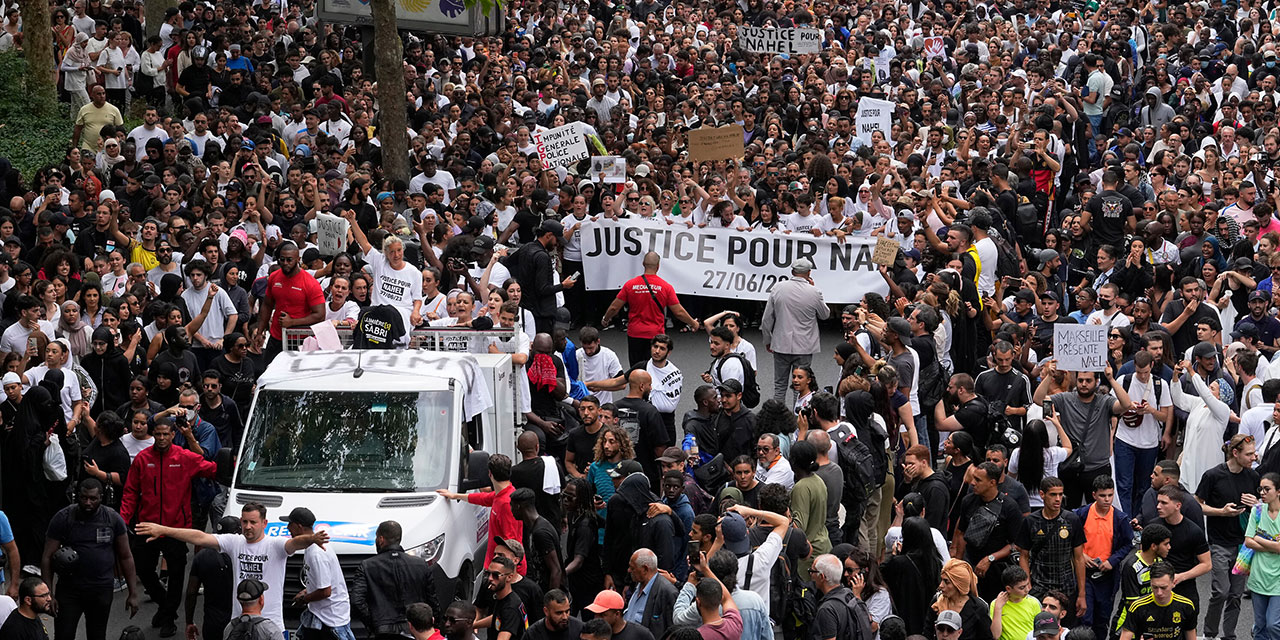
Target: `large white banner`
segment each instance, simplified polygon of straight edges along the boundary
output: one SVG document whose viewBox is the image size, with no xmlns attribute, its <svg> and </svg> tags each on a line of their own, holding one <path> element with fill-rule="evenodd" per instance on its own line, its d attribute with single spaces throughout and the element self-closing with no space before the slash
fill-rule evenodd
<svg viewBox="0 0 1280 640">
<path fill-rule="evenodd" d="M 843 243 L 825 236 L 686 227 L 651 221 L 631 219 L 617 221 L 601 219 L 586 224 L 580 231 L 584 261 L 585 284 L 588 290 L 618 290 L 628 280 L 643 273 L 642 258 L 648 251 L 656 251 L 662 258 L 659 275 L 671 284 L 679 294 L 764 301 L 777 283 L 790 277 L 792 263 L 799 258 L 808 258 L 816 266 L 810 274 L 828 304 L 858 303 L 866 292 L 888 293 L 887 286 L 872 259 L 875 246 L 875 239 L 846 237 Z"/>
</svg>

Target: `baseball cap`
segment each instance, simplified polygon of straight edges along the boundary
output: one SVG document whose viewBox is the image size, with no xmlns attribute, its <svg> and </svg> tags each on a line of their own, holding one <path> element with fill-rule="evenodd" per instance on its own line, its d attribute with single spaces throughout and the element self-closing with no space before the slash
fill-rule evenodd
<svg viewBox="0 0 1280 640">
<path fill-rule="evenodd" d="M 481 255 L 488 251 L 492 250 L 496 243 L 496 242 L 492 237 L 486 236 L 479 236 L 473 241 L 473 245 L 471 249 L 471 255 L 476 256 Z"/>
<path fill-rule="evenodd" d="M 682 448 L 673 446 L 665 449 L 662 456 L 657 458 L 657 462 L 668 464 L 678 463 L 683 465 L 688 459 L 688 454 Z"/>
<path fill-rule="evenodd" d="M 1261 300 L 1268 300 L 1271 298 L 1267 292 L 1260 290 L 1254 290 L 1249 296 L 1248 301 Z"/>
<path fill-rule="evenodd" d="M 741 557 L 746 555 L 750 550 L 750 543 L 746 523 L 743 517 L 735 512 L 728 512 L 720 520 L 721 529 L 724 536 L 724 545 L 737 556 Z"/>
<path fill-rule="evenodd" d="M 642 163 L 635 167 L 634 174 L 637 177 L 646 177 L 650 174 L 650 169 L 648 165 Z"/>
<path fill-rule="evenodd" d="M 1039 294 L 1039 299 L 1045 299 L 1047 298 L 1060 303 L 1061 301 L 1057 293 L 1053 291 L 1045 291 Z"/>
<path fill-rule="evenodd" d="M 1035 616 L 1033 623 L 1033 633 L 1035 636 L 1048 635 L 1058 635 L 1061 630 L 1059 622 L 1051 613 L 1045 612 L 1041 612 Z M 938 620 L 941 621 L 941 615 Z"/>
<path fill-rule="evenodd" d="M 303 527 L 313 527 L 316 522 L 316 518 L 313 512 L 309 509 L 305 507 L 294 507 L 287 516 L 281 516 L 280 520 L 286 523 L 297 524 Z"/>
<path fill-rule="evenodd" d="M 523 544 L 519 541 L 514 539 L 505 538 L 495 535 L 494 538 L 494 542 L 496 545 L 500 545 L 508 549 L 519 558 L 523 558 L 525 551 Z"/>
<path fill-rule="evenodd" d="M 242 602 L 252 602 L 262 596 L 268 589 L 268 585 L 262 581 L 254 578 L 248 578 L 240 582 L 237 588 L 237 599 Z"/>
<path fill-rule="evenodd" d="M 904 339 L 908 339 L 912 337 L 913 333 L 908 322 L 904 318 L 898 317 L 893 317 L 888 320 L 887 324 L 888 328 L 892 330 Z"/>
<path fill-rule="evenodd" d="M 241 150 L 253 150 L 256 148 L 256 144 L 252 140 L 244 139 L 241 144 Z"/>
<path fill-rule="evenodd" d="M 1237 327 L 1238 328 L 1230 333 L 1233 340 L 1237 340 L 1243 337 L 1247 337 L 1255 340 L 1259 338 L 1259 333 L 1258 328 L 1253 322 L 1243 322 Z"/>
<path fill-rule="evenodd" d="M 719 391 L 731 393 L 735 394 L 739 394 L 743 392 L 743 386 L 737 379 L 728 379 L 721 382 L 717 388 Z"/>
<path fill-rule="evenodd" d="M 584 608 L 596 614 L 601 614 L 610 610 L 621 610 L 625 608 L 625 603 L 620 593 L 610 590 L 602 590 L 597 594 L 592 603 Z"/>
<path fill-rule="evenodd" d="M 944 626 L 956 630 L 961 629 L 963 625 L 961 617 L 958 612 L 951 610 L 944 610 L 938 614 L 937 620 L 934 627 L 940 627 Z M 1040 618 L 1037 615 L 1037 620 Z"/>
<path fill-rule="evenodd" d="M 1046 248 L 1038 251 L 1036 255 L 1041 265 L 1045 265 L 1052 260 L 1061 257 L 1056 250 Z"/>
<path fill-rule="evenodd" d="M 231 515 L 224 516 L 215 523 L 214 533 L 219 534 L 237 534 L 241 532 L 241 527 L 238 517 Z"/>
<path fill-rule="evenodd" d="M 1206 358 L 1216 356 L 1216 349 L 1210 342 L 1200 342 L 1193 347 L 1192 354 L 1194 358 Z"/>
<path fill-rule="evenodd" d="M 621 462 L 615 467 L 607 472 L 611 479 L 624 478 L 634 473 L 639 473 L 643 472 L 641 465 L 635 460 L 628 459 Z"/>
<path fill-rule="evenodd" d="M 563 236 L 564 228 L 560 222 L 553 220 L 544 220 L 539 227 L 538 236 L 547 233 L 552 233 L 559 237 L 559 236 Z"/>
</svg>

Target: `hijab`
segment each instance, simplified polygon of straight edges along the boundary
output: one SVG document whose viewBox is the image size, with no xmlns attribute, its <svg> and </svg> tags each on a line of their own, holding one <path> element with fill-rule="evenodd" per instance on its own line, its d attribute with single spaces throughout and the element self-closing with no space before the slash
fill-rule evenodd
<svg viewBox="0 0 1280 640">
<path fill-rule="evenodd" d="M 972 568 L 968 563 L 958 559 L 952 558 L 943 565 L 941 574 L 949 579 L 960 595 L 954 599 L 948 597 L 941 593 L 932 606 L 933 610 L 939 613 L 946 610 L 960 612 L 970 597 L 977 597 L 977 578 Z"/>
<path fill-rule="evenodd" d="M 89 342 L 86 336 L 86 323 L 79 304 L 73 301 L 63 303 L 64 308 L 70 306 L 77 311 L 78 320 L 74 324 L 67 322 L 67 314 L 60 314 L 57 329 L 61 337 L 65 337 L 69 343 L 73 357 L 78 359 L 86 355 L 89 351 Z"/>
<path fill-rule="evenodd" d="M 64 64 L 70 64 L 78 68 L 82 66 L 88 66 L 93 65 L 85 48 L 85 46 L 89 39 L 88 35 L 82 32 L 77 31 L 73 45 L 68 50 L 64 58 Z"/>
</svg>

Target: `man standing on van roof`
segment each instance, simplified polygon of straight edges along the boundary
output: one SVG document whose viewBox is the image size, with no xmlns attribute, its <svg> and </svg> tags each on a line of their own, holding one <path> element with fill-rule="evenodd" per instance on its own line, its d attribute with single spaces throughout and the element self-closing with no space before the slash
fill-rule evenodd
<svg viewBox="0 0 1280 640">
<path fill-rule="evenodd" d="M 494 536 L 506 539 L 524 540 L 523 524 L 513 516 L 511 509 L 511 495 L 515 490 L 510 481 L 511 476 L 512 462 L 508 456 L 496 453 L 489 458 L 488 469 L 493 490 L 488 492 L 478 492 L 463 494 L 441 489 L 436 493 L 450 500 L 463 500 L 475 505 L 489 507 L 491 511 L 489 523 L 490 535 L 486 549 L 485 564 L 486 568 L 492 559 L 495 547 Z M 527 562 L 523 558 L 516 569 L 520 575 L 526 575 Z"/>
</svg>

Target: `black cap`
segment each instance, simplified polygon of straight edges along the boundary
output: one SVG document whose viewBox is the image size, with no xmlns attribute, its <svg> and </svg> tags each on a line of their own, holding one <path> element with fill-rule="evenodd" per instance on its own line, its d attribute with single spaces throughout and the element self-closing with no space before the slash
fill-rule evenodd
<svg viewBox="0 0 1280 640">
<path fill-rule="evenodd" d="M 493 237 L 485 236 L 479 236 L 474 241 L 471 250 L 471 254 L 474 256 L 479 256 L 493 249 L 496 243 Z"/>
<path fill-rule="evenodd" d="M 268 589 L 268 585 L 262 581 L 254 578 L 248 578 L 241 581 L 237 587 L 237 599 L 242 602 L 251 602 L 256 600 L 262 596 Z"/>
<path fill-rule="evenodd" d="M 316 518 L 313 512 L 309 509 L 305 507 L 295 507 L 287 516 L 283 516 L 279 519 L 283 522 L 294 524 L 309 528 L 315 526 Z"/>
<path fill-rule="evenodd" d="M 546 233 L 552 233 L 559 237 L 559 236 L 563 236 L 564 228 L 560 222 L 553 220 L 544 220 L 541 224 L 538 231 L 538 235 L 542 235 Z"/>
<path fill-rule="evenodd" d="M 637 461 L 630 459 L 622 461 L 615 467 L 607 472 L 610 478 L 624 478 L 634 473 L 640 473 L 644 471 L 641 466 Z"/>
<path fill-rule="evenodd" d="M 732 378 L 723 381 L 718 385 L 717 389 L 723 392 L 726 392 L 734 394 L 739 394 L 743 393 L 743 385 L 737 380 Z"/>
</svg>

